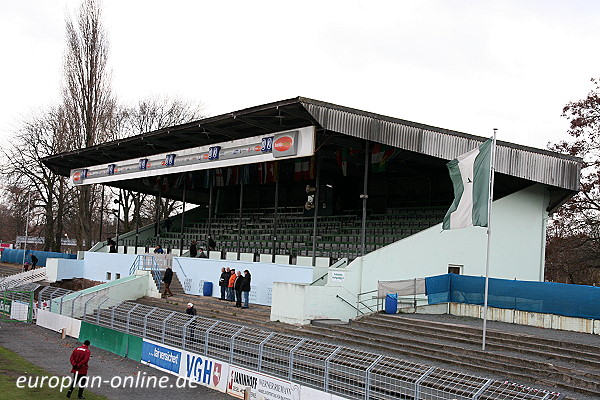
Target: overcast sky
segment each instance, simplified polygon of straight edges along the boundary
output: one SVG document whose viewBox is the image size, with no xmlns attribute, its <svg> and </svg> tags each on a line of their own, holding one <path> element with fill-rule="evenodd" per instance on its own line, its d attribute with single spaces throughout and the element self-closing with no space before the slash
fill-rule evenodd
<svg viewBox="0 0 600 400">
<path fill-rule="evenodd" d="M 600 77 L 600 0 L 483 1 L 441 0 L 349 1 L 297 1 L 103 0 L 104 21 L 110 40 L 113 90 L 121 101 L 131 103 L 151 95 L 172 95 L 203 102 L 212 116 L 287 98 L 302 96 L 471 134 L 489 136 L 494 128 L 499 128 L 498 139 L 545 149 L 546 143 L 566 138 L 567 121 L 559 115 L 566 102 L 584 97 L 592 87 L 589 78 Z M 0 107 L 0 140 L 6 144 L 22 118 L 32 111 L 58 102 L 61 82 L 65 14 L 77 12 L 79 0 L 0 0 Z"/>
</svg>

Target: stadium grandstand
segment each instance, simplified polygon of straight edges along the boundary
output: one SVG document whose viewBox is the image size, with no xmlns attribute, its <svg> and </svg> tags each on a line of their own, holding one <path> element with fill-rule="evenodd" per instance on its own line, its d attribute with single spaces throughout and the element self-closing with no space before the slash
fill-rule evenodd
<svg viewBox="0 0 600 400">
<path fill-rule="evenodd" d="M 172 231 L 158 236 L 156 232 L 146 234 L 143 243 L 135 242 L 122 235 L 120 245 L 152 247 L 160 242 L 166 247 L 184 251 L 192 240 L 212 235 L 223 252 L 322 257 L 353 259 L 405 238 L 439 223 L 453 199 L 452 187 L 445 164 L 454 157 L 479 145 L 484 138 L 410 122 L 300 97 L 234 112 L 45 158 L 44 163 L 55 173 L 72 178 L 74 184 L 97 183 L 182 201 L 202 206 L 187 218 L 181 216 Z M 547 192 L 543 211 L 550 213 L 578 189 L 580 160 L 542 150 L 529 148 L 499 141 L 498 145 L 494 200 L 501 199 L 540 183 Z M 271 152 L 269 144 L 277 149 L 289 145 L 290 134 L 298 135 L 290 150 Z M 218 148 L 221 154 L 210 155 L 209 150 Z M 193 152 L 205 158 L 192 161 Z"/>
<path fill-rule="evenodd" d="M 446 163 L 483 143 L 486 138 L 379 115 L 306 98 L 298 97 L 187 123 L 46 158 L 44 162 L 53 172 L 69 178 L 73 185 L 99 184 L 183 202 L 183 212 L 117 236 L 118 254 L 110 253 L 104 241 L 73 259 L 46 258 L 43 268 L 11 275 L 0 280 L 5 296 L 13 296 L 10 313 L 70 336 L 91 338 L 99 347 L 239 397 L 254 378 L 265 386 L 252 388 L 253 395 L 273 399 L 557 399 L 593 398 L 600 385 L 595 343 L 583 334 L 567 346 L 561 333 L 536 336 L 529 330 L 493 325 L 488 351 L 479 350 L 479 321 L 419 314 L 415 312 L 479 317 L 488 232 L 481 227 L 443 231 L 441 222 L 455 196 Z M 594 308 L 572 306 L 600 295 L 590 288 L 544 283 L 545 224 L 552 213 L 579 190 L 581 159 L 498 141 L 496 151 L 490 263 L 492 320 L 592 333 L 600 332 L 600 317 Z M 252 271 L 250 309 L 231 311 L 232 304 L 214 298 L 222 267 Z M 38 284 L 69 280 L 77 277 L 103 283 L 74 292 Z M 161 298 L 161 272 L 167 266 L 172 267 L 174 297 Z M 194 239 L 211 247 L 211 239 L 217 242 L 206 258 L 189 258 L 189 246 Z M 186 313 L 182 306 L 191 301 L 197 306 L 198 315 Z M 22 260 L 22 250 L 10 249 L 7 254 Z M 564 301 L 559 305 L 551 295 L 559 290 Z M 160 244 L 168 254 L 150 254 Z M 399 315 L 388 303 L 411 314 Z M 385 312 L 398 315 L 378 315 L 385 299 Z"/>
</svg>

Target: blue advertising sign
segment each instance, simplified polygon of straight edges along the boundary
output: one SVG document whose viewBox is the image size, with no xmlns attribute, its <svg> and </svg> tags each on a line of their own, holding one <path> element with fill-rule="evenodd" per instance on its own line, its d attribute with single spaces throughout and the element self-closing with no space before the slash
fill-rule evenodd
<svg viewBox="0 0 600 400">
<path fill-rule="evenodd" d="M 175 159 L 176 155 L 174 154 L 168 154 L 166 157 L 165 161 L 165 165 L 168 166 L 173 166 L 174 164 Z"/>
<path fill-rule="evenodd" d="M 148 159 L 146 158 L 144 158 L 139 160 L 139 170 L 142 171 L 146 170 L 147 169 Z"/>
<path fill-rule="evenodd" d="M 179 373 L 181 358 L 181 352 L 164 347 L 160 345 L 144 341 L 142 345 L 142 356 L 141 361 L 178 374 Z"/>
</svg>

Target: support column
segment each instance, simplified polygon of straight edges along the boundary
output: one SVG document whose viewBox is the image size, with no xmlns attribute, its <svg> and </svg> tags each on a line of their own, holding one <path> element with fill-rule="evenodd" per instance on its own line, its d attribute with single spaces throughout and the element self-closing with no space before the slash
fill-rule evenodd
<svg viewBox="0 0 600 400">
<path fill-rule="evenodd" d="M 314 206 L 313 227 L 313 243 L 312 250 L 313 254 L 312 259 L 312 265 L 315 266 L 316 264 L 316 253 L 317 235 L 317 231 L 319 203 L 319 195 L 320 191 L 319 187 L 320 183 L 320 165 L 321 161 L 318 152 L 315 156 L 316 158 L 315 163 L 316 161 L 316 170 L 315 193 L 314 202 L 315 208 Z"/>
<path fill-rule="evenodd" d="M 237 249 L 237 260 L 241 259 L 240 258 L 241 242 L 242 215 L 243 213 L 243 191 L 244 185 L 242 181 L 240 184 L 240 194 L 239 207 L 238 228 Z"/>
<path fill-rule="evenodd" d="M 210 181 L 209 185 L 209 189 L 208 218 L 208 228 L 207 226 L 208 231 L 207 235 L 212 235 L 212 221 L 213 199 L 213 189 L 214 185 L 213 178 L 213 172 L 211 169 L 208 173 L 212 174 L 211 175 L 209 181 Z M 199 240 L 200 242 L 200 238 L 196 238 Z M 207 247 L 207 251 L 209 251 L 208 249 Z"/>
<path fill-rule="evenodd" d="M 100 218 L 99 237 L 99 241 L 101 242 L 103 241 L 102 237 L 103 233 L 103 222 L 104 210 L 105 190 L 105 185 L 102 185 L 101 203 L 100 212 Z"/>
<path fill-rule="evenodd" d="M 275 262 L 277 236 L 278 220 L 278 214 L 279 192 L 279 186 L 280 182 L 279 175 L 279 161 L 275 161 L 275 169 L 277 173 L 275 185 L 274 213 L 273 227 L 272 236 L 272 262 Z"/>
<path fill-rule="evenodd" d="M 361 257 L 366 253 L 366 224 L 367 204 L 368 196 L 367 192 L 368 188 L 368 182 L 369 160 L 369 142 L 367 139 L 365 142 L 365 159 L 363 187 L 363 193 L 360 197 L 362 200 L 362 213 L 361 236 Z"/>
<path fill-rule="evenodd" d="M 183 183 L 183 208 L 181 217 L 180 228 L 180 255 L 184 254 L 183 253 L 184 243 L 184 226 L 185 218 L 186 196 L 186 186 L 187 186 L 185 173 L 184 172 Z"/>
<path fill-rule="evenodd" d="M 159 192 L 157 197 L 156 198 L 156 210 L 155 219 L 156 217 L 155 226 L 155 246 L 159 244 L 160 224 L 160 210 L 161 206 L 162 190 L 162 186 L 159 185 Z"/>
<path fill-rule="evenodd" d="M 138 192 L 137 195 L 137 199 L 136 210 L 137 208 L 136 217 L 136 224 L 135 245 L 135 249 L 134 253 L 137 254 L 138 248 L 139 236 L 139 232 L 140 212 L 141 207 L 140 198 L 140 192 Z"/>
</svg>

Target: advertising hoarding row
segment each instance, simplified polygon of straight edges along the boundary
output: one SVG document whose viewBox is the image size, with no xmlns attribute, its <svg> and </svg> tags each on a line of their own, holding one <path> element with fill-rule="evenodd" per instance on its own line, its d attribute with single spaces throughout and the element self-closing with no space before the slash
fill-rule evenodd
<svg viewBox="0 0 600 400">
<path fill-rule="evenodd" d="M 142 353 L 141 362 L 168 373 L 188 379 L 200 385 L 226 393 L 237 398 L 243 399 L 245 390 L 250 388 L 250 398 L 257 400 L 300 400 L 301 386 L 291 382 L 217 360 L 146 339 L 144 339 L 142 346 Z"/>
</svg>

